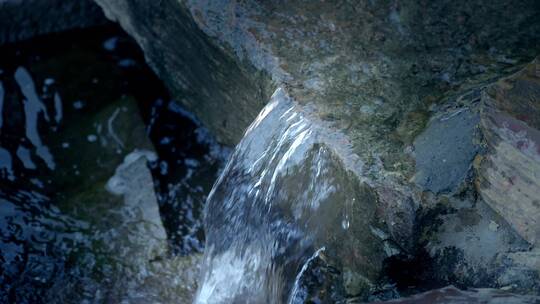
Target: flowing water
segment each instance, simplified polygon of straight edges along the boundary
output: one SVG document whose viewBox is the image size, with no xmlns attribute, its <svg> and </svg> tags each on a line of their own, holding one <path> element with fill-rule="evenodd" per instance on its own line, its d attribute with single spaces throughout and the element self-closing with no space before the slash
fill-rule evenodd
<svg viewBox="0 0 540 304">
<path fill-rule="evenodd" d="M 116 27 L 108 27 L 47 36 L 0 48 L 0 303 L 110 303 L 189 302 L 194 291 L 200 253 L 203 249 L 202 207 L 208 193 L 228 154 L 228 149 L 217 144 L 193 116 L 170 100 L 161 83 L 144 63 L 143 56 L 135 43 Z"/>
<path fill-rule="evenodd" d="M 358 257 L 367 256 L 380 256 L 376 245 L 382 242 L 375 233 L 358 230 L 366 226 L 357 223 L 371 223 L 375 209 L 375 198 L 369 187 L 360 181 L 350 170 L 362 170 L 362 163 L 346 150 L 346 142 L 340 134 L 321 130 L 321 123 L 315 123 L 308 110 L 302 108 L 289 98 L 283 89 L 277 89 L 271 100 L 248 129 L 243 139 L 234 152 L 208 198 L 205 216 L 207 246 L 202 267 L 202 273 L 196 303 L 267 303 L 342 302 L 344 293 L 341 270 L 353 277 L 361 277 L 354 270 L 361 269 L 369 273 L 371 266 Z M 335 258 L 344 261 L 342 270 L 332 266 Z M 374 222 L 368 229 L 378 230 Z M 346 164 L 339 155 L 346 155 Z"/>
</svg>

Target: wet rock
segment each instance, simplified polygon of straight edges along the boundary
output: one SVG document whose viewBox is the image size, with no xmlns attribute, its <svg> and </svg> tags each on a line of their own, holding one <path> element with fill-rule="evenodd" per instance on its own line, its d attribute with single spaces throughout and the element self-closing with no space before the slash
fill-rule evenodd
<svg viewBox="0 0 540 304">
<path fill-rule="evenodd" d="M 301 104 L 313 104 L 318 115 L 348 135 L 356 153 L 364 158 L 367 164 L 376 164 L 380 158 L 393 174 L 407 174 L 413 164 L 403 154 L 402 143 L 410 138 L 409 130 L 418 129 L 413 113 L 425 113 L 433 103 L 455 93 L 461 89 L 467 89 L 509 72 L 512 64 L 530 60 L 539 49 L 537 29 L 540 25 L 534 13 L 538 8 L 533 1 L 487 3 L 481 2 L 448 2 L 440 3 L 407 1 L 400 3 L 388 3 L 367 1 L 338 3 L 318 1 L 308 4 L 304 1 L 293 1 L 284 6 L 278 1 L 182 1 L 200 28 L 226 48 L 234 51 L 239 61 L 248 61 L 257 68 L 266 71 L 278 82 L 286 84 L 292 96 Z M 527 30 L 520 26 L 522 21 L 530 26 Z M 408 138 L 395 138 L 401 134 Z"/>
<path fill-rule="evenodd" d="M 413 237 L 416 233 L 415 229 L 417 225 L 416 215 L 418 207 L 411 196 L 406 195 L 401 189 L 390 188 L 379 185 L 376 189 L 379 203 L 377 209 L 378 216 L 384 224 L 389 233 L 386 237 L 387 241 L 395 243 L 400 249 L 400 251 L 409 252 L 414 252 L 415 238 Z M 396 251 L 387 247 L 386 252 Z"/>
<path fill-rule="evenodd" d="M 501 80 L 487 90 L 483 98 L 482 117 L 482 130 L 486 139 L 488 150 L 478 162 L 478 190 L 487 203 L 503 216 L 518 233 L 531 244 L 536 245 L 540 239 L 540 205 L 539 200 L 540 184 L 540 64 L 537 59 L 515 75 Z"/>
<path fill-rule="evenodd" d="M 141 303 L 155 302 L 164 303 L 192 303 L 198 284 L 200 266 L 202 261 L 202 254 L 192 254 L 185 256 L 178 256 L 168 257 L 164 259 L 158 259 L 151 261 L 148 268 L 150 275 L 144 278 L 140 285 L 137 292 L 142 295 L 139 301 Z M 171 287 L 163 288 L 164 283 Z"/>
<path fill-rule="evenodd" d="M 424 195 L 424 202 L 437 202 L 427 208 L 436 213 L 434 222 L 421 224 L 421 237 L 425 243 L 421 246 L 427 249 L 433 260 L 433 279 L 461 286 L 492 287 L 503 287 L 517 292 L 539 293 L 540 279 L 537 264 L 539 259 L 530 245 L 535 245 L 535 221 L 539 218 L 534 203 L 540 191 L 536 175 L 537 169 L 536 151 L 534 138 L 537 127 L 537 84 L 536 77 L 537 61 L 535 60 L 521 71 L 481 90 L 477 97 L 470 99 L 472 109 L 480 108 L 479 126 L 473 125 L 472 129 L 478 128 L 479 135 L 470 146 L 475 148 L 470 154 L 454 151 L 460 157 L 468 156 L 462 162 L 462 175 L 456 182 L 455 193 L 434 196 Z M 422 173 L 422 160 L 417 157 L 417 169 Z M 433 172 L 431 176 L 445 175 L 451 167 L 447 171 Z M 443 139 L 458 126 L 446 129 Z M 422 134 L 415 140 L 415 145 L 426 137 Z M 466 173 L 474 163 L 474 172 Z M 435 156 L 445 155 L 443 151 Z M 477 186 L 473 190 L 473 180 Z M 460 166 L 451 166 L 452 170 Z M 424 132 L 429 132 L 430 125 Z"/>
<path fill-rule="evenodd" d="M 19 41 L 40 35 L 105 24 L 107 21 L 97 5 L 92 0 L 56 0 L 52 1 L 26 0 L 7 0 L 0 3 L 0 45 Z"/>
<path fill-rule="evenodd" d="M 280 89 L 248 130 L 245 137 L 236 149 L 222 175 L 214 187 L 207 202 L 205 222 L 207 243 L 197 303 L 223 303 L 234 302 L 275 303 L 289 301 L 301 303 L 306 300 L 298 286 L 305 270 L 313 259 L 321 259 L 336 270 L 344 284 L 341 288 L 348 294 L 365 297 L 375 283 L 382 267 L 383 259 L 398 252 L 389 241 L 388 228 L 378 216 L 377 209 L 380 205 L 376 193 L 370 185 L 358 179 L 353 170 L 358 164 L 341 162 L 339 155 L 348 151 L 336 150 L 333 142 L 340 139 L 338 133 L 328 136 L 323 127 L 316 122 Z"/>
<path fill-rule="evenodd" d="M 521 265 L 508 261 L 512 251 L 526 252 L 527 246 L 513 230 L 531 240 L 532 219 L 523 214 L 525 224 L 509 221 L 510 227 L 486 206 L 495 206 L 484 188 L 479 200 L 471 182 L 481 170 L 470 170 L 476 154 L 492 150 L 485 120 L 486 110 L 478 105 L 480 91 L 495 80 L 513 73 L 540 52 L 540 31 L 539 6 L 532 0 L 487 2 L 483 1 L 404 2 L 350 1 L 288 1 L 286 5 L 278 1 L 165 1 L 149 4 L 126 0 L 98 1 L 110 18 L 119 21 L 142 45 L 150 62 L 171 88 L 191 87 L 195 93 L 184 95 L 183 103 L 226 142 L 228 137 L 239 139 L 244 127 L 265 101 L 254 97 L 252 84 L 265 91 L 267 81 L 257 82 L 264 72 L 293 100 L 294 106 L 289 113 L 266 106 L 246 133 L 227 168 L 211 194 L 206 223 L 209 234 L 198 301 L 284 301 L 298 294 L 291 293 L 306 261 L 322 259 L 328 254 L 328 262 L 338 270 L 350 296 L 359 293 L 363 296 L 377 288 L 374 283 L 379 276 L 382 285 L 393 282 L 384 276 L 382 259 L 399 255 L 416 257 L 426 251 L 427 260 L 437 268 L 428 269 L 430 279 L 440 278 L 437 288 L 450 283 L 497 287 L 512 281 L 530 291 L 527 286 L 538 285 L 534 275 L 514 277 Z M 324 209 L 328 202 L 321 196 L 328 187 L 350 194 L 334 194 L 332 205 L 341 211 Z M 195 79 L 205 70 L 217 76 L 208 81 L 212 96 Z M 311 169 L 318 162 L 330 168 L 323 178 L 315 180 Z M 341 222 L 352 231 L 343 238 L 337 222 L 344 217 L 350 221 L 363 219 L 356 224 Z M 226 102 L 214 108 L 216 98 L 237 94 L 238 102 Z M 221 68 L 228 69 L 230 78 L 247 85 L 228 85 Z M 231 108 L 239 124 L 223 124 Z M 519 194 L 509 191 L 505 195 L 521 197 L 526 204 L 532 193 Z M 318 190 L 310 191 L 309 180 L 314 180 Z M 487 146 L 477 140 L 483 135 L 487 137 Z M 344 255 L 332 254 L 338 248 L 343 249 Z M 529 164 L 521 157 L 519 164 Z M 320 208 L 311 208 L 318 201 Z"/>
<path fill-rule="evenodd" d="M 495 289 L 481 289 L 461 290 L 451 286 L 450 286 L 436 290 L 433 290 L 406 298 L 382 302 L 370 302 L 381 304 L 385 303 L 408 304 L 415 304 L 430 303 L 451 304 L 479 303 L 492 304 L 501 303 L 516 304 L 537 303 L 540 299 L 539 297 L 533 296 L 522 296 Z"/>
<path fill-rule="evenodd" d="M 484 202 L 480 199 L 476 201 L 451 199 L 448 204 L 449 209 L 445 215 L 439 215 L 440 225 L 436 227 L 431 227 L 431 231 L 434 235 L 425 246 L 433 258 L 433 279 L 440 282 L 456 284 L 462 287 L 472 286 L 495 287 L 507 287 L 512 286 L 515 292 L 528 292 L 536 289 L 536 283 L 539 279 L 535 269 L 531 267 L 527 268 L 507 261 L 512 253 L 529 250 L 529 245 L 496 213 Z M 512 271 L 516 274 L 511 278 L 506 278 Z M 495 224 L 498 229 L 492 229 Z"/>
<path fill-rule="evenodd" d="M 128 239 L 132 242 L 143 245 L 145 249 L 139 248 L 137 251 L 142 253 L 144 259 L 151 260 L 166 253 L 166 236 L 160 216 L 156 198 L 153 187 L 152 175 L 147 165 L 149 161 L 156 161 L 157 157 L 153 151 L 136 150 L 126 155 L 123 162 L 116 168 L 115 173 L 107 182 L 105 189 L 112 194 L 122 196 L 124 201 L 123 204 L 125 206 L 121 212 L 125 217 L 122 221 L 122 225 L 130 231 L 135 231 L 139 230 L 143 232 L 130 237 L 121 238 Z M 117 250 L 127 249 L 134 246 L 126 246 L 120 242 L 111 242 Z M 136 255 L 130 253 L 130 257 L 134 258 Z"/>
<path fill-rule="evenodd" d="M 478 122 L 478 115 L 474 113 L 471 109 L 464 108 L 451 113 L 449 113 L 444 116 L 435 117 L 428 125 L 424 132 L 417 137 L 414 142 L 414 154 L 416 166 L 416 174 L 414 178 L 415 183 L 425 190 L 436 193 L 452 191 L 463 181 L 471 168 L 472 160 L 476 155 L 479 148 L 475 141 L 475 135 Z"/>
<path fill-rule="evenodd" d="M 109 19 L 119 22 L 126 31 L 135 38 L 145 52 L 149 64 L 169 87 L 175 100 L 194 113 L 215 135 L 220 142 L 229 145 L 234 145 L 240 140 L 244 131 L 267 101 L 271 93 L 269 82 L 265 73 L 256 71 L 248 65 L 240 65 L 228 54 L 212 43 L 197 27 L 189 16 L 189 12 L 177 1 L 171 0 L 156 2 L 136 2 L 129 0 L 103 1 L 97 1 Z"/>
</svg>

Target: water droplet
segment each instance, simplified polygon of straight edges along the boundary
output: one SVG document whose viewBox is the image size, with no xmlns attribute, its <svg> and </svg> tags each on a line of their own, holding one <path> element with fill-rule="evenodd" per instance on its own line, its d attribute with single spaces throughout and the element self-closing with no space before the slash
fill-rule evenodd
<svg viewBox="0 0 540 304">
<path fill-rule="evenodd" d="M 87 136 L 87 140 L 90 142 L 95 142 L 97 140 L 97 136 L 93 134 L 91 134 Z"/>
</svg>

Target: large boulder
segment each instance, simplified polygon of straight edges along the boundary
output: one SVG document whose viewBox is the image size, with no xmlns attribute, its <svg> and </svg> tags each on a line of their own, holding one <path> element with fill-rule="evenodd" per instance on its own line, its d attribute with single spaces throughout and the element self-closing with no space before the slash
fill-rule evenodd
<svg viewBox="0 0 540 304">
<path fill-rule="evenodd" d="M 244 131 L 267 101 L 271 93 L 266 73 L 257 71 L 249 65 L 241 65 L 230 56 L 211 43 L 209 39 L 196 25 L 180 2 L 171 0 L 156 2 L 122 0 L 116 1 L 98 0 L 97 2 L 103 9 L 107 17 L 119 23 L 139 44 L 144 51 L 149 64 L 170 89 L 175 100 L 190 110 L 210 129 L 220 142 L 229 145 L 238 143 Z"/>
<path fill-rule="evenodd" d="M 485 87 L 517 71 L 540 52 L 540 8 L 535 0 L 505 1 L 408 1 L 396 2 L 362 1 L 278 1 L 175 1 L 143 2 L 131 0 L 98 1 L 110 19 L 116 20 L 141 44 L 151 65 L 176 95 L 177 99 L 189 108 L 225 143 L 237 143 L 251 120 L 256 119 L 245 134 L 222 177 L 217 182 L 208 203 L 206 225 L 208 237 L 198 301 L 278 301 L 321 297 L 303 277 L 315 272 L 310 265 L 323 263 L 337 285 L 320 283 L 340 295 L 365 297 L 385 291 L 385 283 L 395 283 L 403 294 L 450 284 L 481 287 L 503 287 L 522 292 L 539 293 L 535 255 L 528 251 L 536 241 L 534 194 L 538 194 L 538 177 L 533 174 L 537 159 L 531 156 L 536 116 L 491 119 L 513 92 L 503 85 L 498 98 Z M 536 111 L 530 97 L 536 90 L 529 77 L 515 86 L 525 97 L 517 99 L 510 112 Z M 526 131 L 528 143 L 502 144 L 515 137 L 498 124 L 505 121 L 514 125 L 513 133 Z M 278 86 L 277 96 L 291 105 L 284 109 L 274 100 L 255 117 L 268 98 L 269 88 Z M 503 193 L 500 186 L 510 169 L 519 172 L 516 186 Z M 317 164 L 324 164 L 327 172 L 318 176 Z M 516 124 L 510 119 L 520 119 L 528 125 Z M 527 209 L 531 213 L 514 215 Z"/>
</svg>

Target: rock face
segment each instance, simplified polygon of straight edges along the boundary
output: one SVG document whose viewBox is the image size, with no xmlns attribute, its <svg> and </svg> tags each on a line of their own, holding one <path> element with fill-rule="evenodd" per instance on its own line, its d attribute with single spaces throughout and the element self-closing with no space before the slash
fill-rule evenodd
<svg viewBox="0 0 540 304">
<path fill-rule="evenodd" d="M 456 304 L 477 303 L 494 304 L 499 303 L 518 304 L 537 303 L 539 297 L 529 296 L 522 296 L 514 294 L 502 292 L 498 290 L 488 289 L 475 289 L 467 291 L 463 291 L 451 286 L 423 293 L 407 298 L 383 302 L 371 302 L 378 304 L 388 303 L 403 304 Z"/>
<path fill-rule="evenodd" d="M 287 1 L 286 6 L 280 1 L 176 1 L 144 2 L 128 0 L 98 1 L 110 19 L 117 20 L 141 44 L 150 63 L 184 105 L 193 111 L 223 142 L 237 143 L 248 123 L 255 119 L 213 190 L 206 219 L 208 239 L 197 302 L 297 302 L 326 299 L 385 297 L 385 284 L 394 284 L 403 295 L 417 290 L 455 284 L 461 287 L 503 287 L 517 292 L 539 293 L 539 285 L 536 249 L 529 251 L 537 241 L 538 154 L 537 150 L 537 66 L 530 67 L 514 80 L 505 80 L 494 87 L 490 84 L 519 70 L 540 52 L 540 8 L 535 0 L 507 1 Z M 288 107 L 274 100 L 255 118 L 255 114 L 263 107 L 270 87 L 278 87 L 273 99 L 287 100 Z M 324 279 L 309 281 L 307 276 L 325 268 Z M 315 293 L 313 281 L 329 290 Z"/>
<path fill-rule="evenodd" d="M 537 58 L 523 70 L 516 74 L 502 80 L 489 88 L 483 98 L 482 119 L 482 129 L 486 139 L 488 151 L 478 163 L 479 178 L 478 182 L 479 192 L 489 205 L 505 218 L 516 231 L 526 240 L 533 245 L 537 245 L 540 240 L 540 90 L 540 63 Z"/>
<path fill-rule="evenodd" d="M 224 53 L 208 39 L 190 18 L 187 11 L 179 2 L 171 0 L 156 2 L 136 2 L 128 0 L 113 1 L 97 0 L 98 4 L 103 7 L 105 13 L 111 20 L 118 21 L 126 31 L 136 39 L 144 51 L 148 62 L 171 90 L 175 100 L 192 111 L 217 137 L 223 144 L 234 145 L 241 139 L 243 132 L 268 100 L 271 93 L 269 89 L 270 85 L 264 72 L 258 72 L 248 65 L 240 65 L 230 56 Z"/>
<path fill-rule="evenodd" d="M 107 21 L 99 7 L 91 0 L 54 0 L 50 1 L 28 0 L 2 0 L 0 3 L 0 45 L 19 41 L 31 38 L 35 36 L 40 35 L 105 24 Z"/>
</svg>

